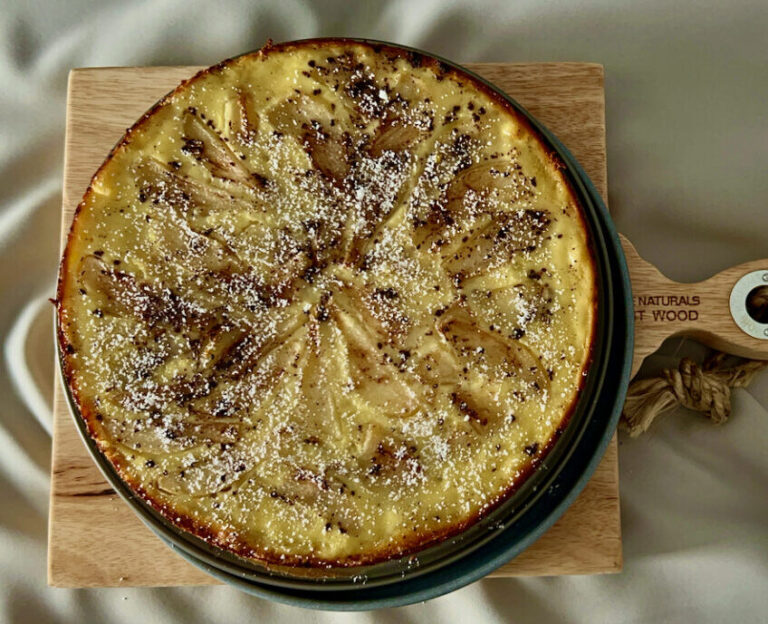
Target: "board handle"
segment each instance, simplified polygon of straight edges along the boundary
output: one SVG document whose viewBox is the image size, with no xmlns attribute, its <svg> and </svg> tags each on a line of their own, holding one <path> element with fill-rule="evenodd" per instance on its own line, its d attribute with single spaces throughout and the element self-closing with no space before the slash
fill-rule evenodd
<svg viewBox="0 0 768 624">
<path fill-rule="evenodd" d="M 710 347 L 731 354 L 751 359 L 768 360 L 768 267 L 768 259 L 752 261 L 725 270 L 704 281 L 695 283 L 681 283 L 668 279 L 655 267 L 641 257 L 628 239 L 620 235 L 629 270 L 633 294 L 635 333 L 635 341 L 632 376 L 636 374 L 645 358 L 656 350 L 666 338 L 676 335 L 690 336 Z"/>
</svg>

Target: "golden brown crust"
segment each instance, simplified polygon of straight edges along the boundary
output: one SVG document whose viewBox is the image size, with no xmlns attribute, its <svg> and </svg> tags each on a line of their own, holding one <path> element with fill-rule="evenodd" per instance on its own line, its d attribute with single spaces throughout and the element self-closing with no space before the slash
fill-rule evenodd
<svg viewBox="0 0 768 624">
<path fill-rule="evenodd" d="M 70 323 L 69 312 L 64 304 L 67 281 L 73 279 L 75 272 L 71 267 L 74 260 L 73 241 L 77 234 L 78 216 L 94 192 L 94 184 L 103 170 L 119 151 L 127 149 L 133 138 L 153 117 L 155 113 L 188 87 L 209 75 L 226 70 L 231 64 L 247 58 L 258 58 L 277 51 L 286 51 L 331 44 L 347 44 L 373 50 L 377 53 L 406 59 L 415 66 L 428 66 L 445 76 L 449 76 L 485 93 L 502 107 L 545 149 L 547 144 L 536 128 L 505 99 L 486 85 L 475 81 L 436 59 L 383 44 L 368 44 L 352 40 L 336 39 L 332 40 L 318 39 L 294 43 L 268 44 L 262 50 L 220 63 L 199 73 L 181 84 L 152 107 L 129 129 L 94 175 L 82 202 L 78 205 L 61 262 L 57 291 L 57 330 L 63 374 L 88 432 L 128 486 L 172 524 L 216 546 L 245 558 L 280 567 L 342 567 L 373 563 L 415 552 L 461 532 L 484 517 L 521 487 L 554 445 L 574 410 L 584 383 L 584 375 L 573 400 L 565 412 L 555 433 L 520 472 L 520 476 L 506 489 L 488 501 L 484 507 L 461 521 L 436 531 L 416 533 L 387 548 L 331 559 L 305 554 L 278 553 L 266 548 L 260 548 L 229 533 L 225 535 L 218 527 L 202 522 L 166 505 L 157 495 L 147 490 L 126 468 L 123 456 L 98 439 L 98 413 L 96 408 L 81 392 L 70 342 L 66 330 Z M 594 283 L 591 305 L 592 337 L 596 321 L 597 292 Z M 593 354 L 593 340 L 589 345 L 583 368 L 588 370 Z M 577 195 L 564 177 L 573 206 L 579 206 Z M 556 154 L 548 152 L 552 166 L 563 167 Z M 588 231 L 583 212 L 577 211 L 584 232 Z M 594 269 L 594 253 L 590 246 L 589 257 Z"/>
</svg>

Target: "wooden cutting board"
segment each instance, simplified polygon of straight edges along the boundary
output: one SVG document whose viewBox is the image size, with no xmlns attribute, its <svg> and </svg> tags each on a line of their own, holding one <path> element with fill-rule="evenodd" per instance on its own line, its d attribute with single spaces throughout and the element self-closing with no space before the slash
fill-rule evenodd
<svg viewBox="0 0 768 624">
<path fill-rule="evenodd" d="M 107 484 L 80 440 L 57 377 L 55 383 L 52 469 L 48 555 L 48 584 L 62 587 L 214 585 L 217 581 L 177 556 L 149 530 Z M 74 211 L 96 169 L 126 129 L 158 99 L 200 68 L 188 67 L 74 69 L 70 72 L 66 124 L 62 225 L 62 244 L 70 225 Z M 603 74 L 602 65 L 574 63 L 521 64 L 487 63 L 466 65 L 510 94 L 548 127 L 568 146 L 606 199 L 606 169 Z M 615 436 L 592 479 L 563 517 L 527 551 L 492 574 L 497 577 L 618 572 L 622 565 L 618 480 L 617 446 Z"/>
</svg>

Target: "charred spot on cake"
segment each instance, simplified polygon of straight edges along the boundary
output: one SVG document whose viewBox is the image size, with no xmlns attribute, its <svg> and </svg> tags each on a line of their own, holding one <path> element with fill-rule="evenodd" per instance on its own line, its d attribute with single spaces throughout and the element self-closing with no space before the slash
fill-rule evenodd
<svg viewBox="0 0 768 624">
<path fill-rule="evenodd" d="M 467 419 L 484 426 L 488 424 L 488 418 L 479 414 L 477 410 L 472 407 L 468 399 L 455 392 L 451 394 L 451 399 L 454 404 Z"/>
<path fill-rule="evenodd" d="M 534 442 L 524 447 L 524 451 L 527 455 L 532 456 L 536 455 L 538 453 L 539 449 L 539 444 L 538 442 Z"/>
<path fill-rule="evenodd" d="M 391 301 L 399 298 L 399 294 L 398 291 L 391 287 L 384 288 L 378 288 L 374 291 L 376 296 L 382 299 Z"/>
<path fill-rule="evenodd" d="M 201 158 L 204 150 L 203 140 L 186 137 L 182 137 L 183 144 L 181 148 L 182 153 L 188 154 L 196 158 Z"/>
</svg>

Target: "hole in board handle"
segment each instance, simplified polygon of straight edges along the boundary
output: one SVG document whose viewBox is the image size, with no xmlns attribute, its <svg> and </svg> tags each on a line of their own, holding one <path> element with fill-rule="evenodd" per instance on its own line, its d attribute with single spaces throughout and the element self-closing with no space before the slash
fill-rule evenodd
<svg viewBox="0 0 768 624">
<path fill-rule="evenodd" d="M 752 337 L 768 341 L 768 270 L 757 270 L 742 276 L 733 287 L 730 297 L 730 311 L 734 321 L 741 330 Z"/>
<path fill-rule="evenodd" d="M 748 294 L 745 302 L 747 311 L 751 318 L 759 323 L 768 324 L 768 284 L 754 287 Z"/>
</svg>

